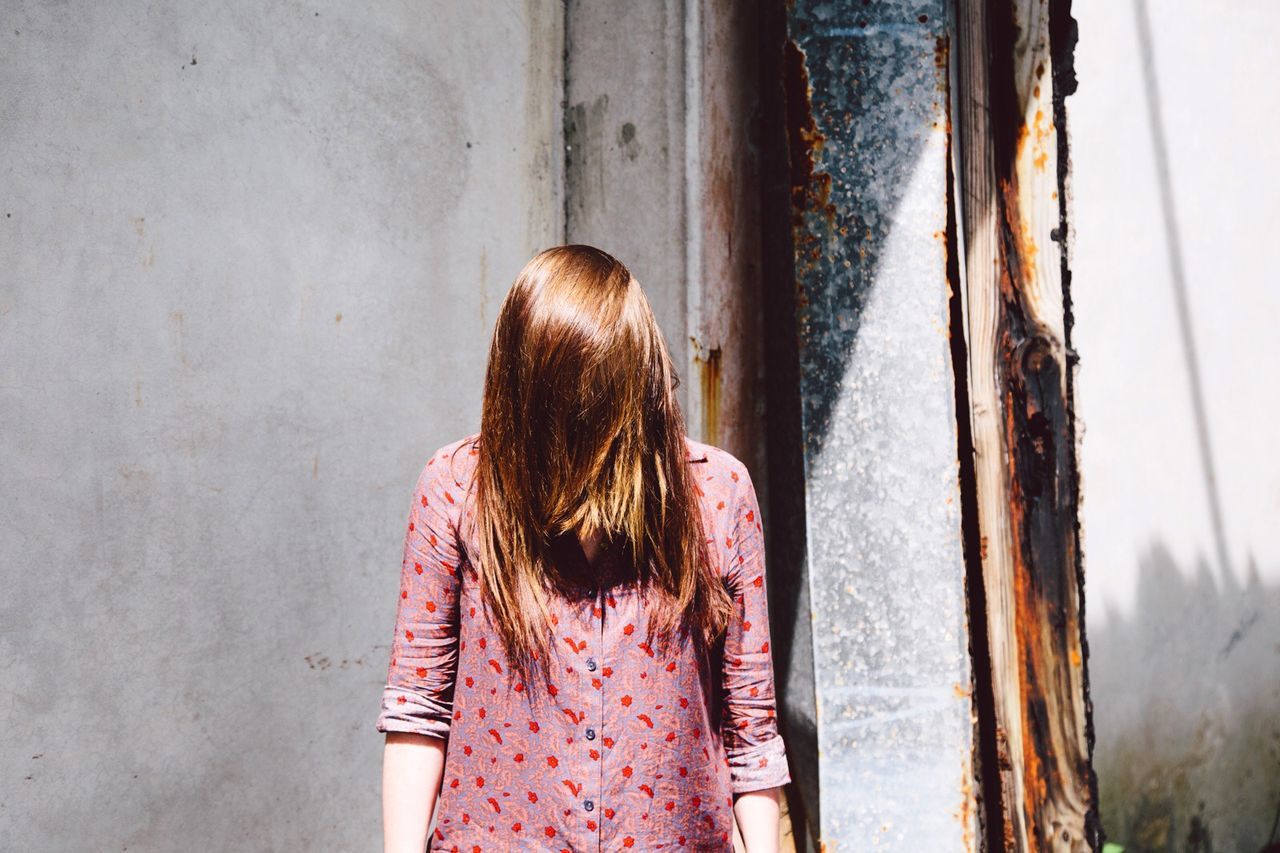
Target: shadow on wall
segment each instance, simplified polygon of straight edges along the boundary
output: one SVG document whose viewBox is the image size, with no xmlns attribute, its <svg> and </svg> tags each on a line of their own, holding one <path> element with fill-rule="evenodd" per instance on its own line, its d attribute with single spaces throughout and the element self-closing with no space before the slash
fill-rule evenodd
<svg viewBox="0 0 1280 853">
<path fill-rule="evenodd" d="M 1095 768 L 1098 773 L 1102 822 L 1110 850 L 1121 848 L 1127 853 L 1182 851 L 1264 851 L 1275 834 L 1280 805 L 1280 586 L 1263 584 L 1251 557 L 1243 586 L 1231 573 L 1219 583 L 1202 560 L 1193 572 L 1182 569 L 1158 539 L 1140 560 L 1136 606 L 1131 616 L 1110 610 L 1090 631 L 1090 677 L 1096 735 Z"/>
</svg>

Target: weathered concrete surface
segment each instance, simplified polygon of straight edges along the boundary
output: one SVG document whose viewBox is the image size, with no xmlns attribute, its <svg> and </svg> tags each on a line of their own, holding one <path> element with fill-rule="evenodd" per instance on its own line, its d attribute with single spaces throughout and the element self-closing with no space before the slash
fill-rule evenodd
<svg viewBox="0 0 1280 853">
<path fill-rule="evenodd" d="M 616 0 L 567 0 L 566 7 L 565 117 L 564 121 L 566 242 L 594 244 L 624 261 L 645 289 L 681 374 L 681 401 L 686 413 L 697 385 L 685 369 L 690 357 L 686 288 L 688 273 L 686 148 L 685 3 L 675 0 L 639 4 Z"/>
<path fill-rule="evenodd" d="M 1280 6 L 1256 0 L 1213 7 L 1182 1 L 1137 3 L 1073 0 L 1081 35 L 1075 60 L 1081 86 L 1070 102 L 1075 228 L 1073 294 L 1076 342 L 1081 355 L 1077 402 L 1082 422 L 1083 532 L 1091 683 L 1096 735 L 1095 755 L 1104 833 L 1127 850 L 1258 851 L 1267 839 L 1280 806 L 1280 466 L 1274 425 L 1280 410 L 1280 385 L 1272 376 L 1280 359 L 1274 230 L 1280 215 L 1280 182 L 1272 165 L 1274 140 L 1280 128 L 1280 89 L 1259 83 L 1274 64 Z"/>
<path fill-rule="evenodd" d="M 406 501 L 419 465 L 432 448 L 477 426 L 484 355 L 497 304 L 526 258 L 561 239 L 561 4 L 546 0 L 499 7 L 398 2 L 358 8 L 339 3 L 7 3 L 0 38 L 0 166 L 5 189 L 0 217 L 0 497 L 0 567 L 0 682 L 6 686 L 0 728 L 0 847 L 16 850 L 179 850 L 193 841 L 210 850 L 369 850 L 378 847 L 380 738 L 372 728 L 394 609 Z M 661 147 L 642 127 L 636 145 Z"/>
<path fill-rule="evenodd" d="M 972 729 L 958 476 L 954 377 L 949 348 L 946 247 L 948 108 L 946 3 L 835 4 L 797 0 L 787 14 L 792 48 L 788 108 L 790 115 L 806 481 L 807 565 L 817 699 L 819 803 L 806 802 L 806 812 L 820 814 L 820 841 L 837 850 L 948 850 L 973 848 L 975 823 L 971 762 Z M 791 681 L 806 677 L 793 667 Z"/>
</svg>

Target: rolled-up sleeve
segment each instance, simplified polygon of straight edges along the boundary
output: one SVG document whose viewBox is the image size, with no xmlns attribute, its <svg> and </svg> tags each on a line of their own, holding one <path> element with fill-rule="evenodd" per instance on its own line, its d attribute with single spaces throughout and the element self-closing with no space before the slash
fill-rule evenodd
<svg viewBox="0 0 1280 853">
<path fill-rule="evenodd" d="M 788 759 L 778 726 L 771 649 L 765 573 L 764 543 L 758 499 L 746 467 L 740 465 L 734 472 L 739 479 L 732 530 L 726 543 L 730 564 L 725 575 L 736 605 L 725 636 L 723 664 L 724 696 L 723 734 L 734 794 L 784 785 L 790 781 Z"/>
<path fill-rule="evenodd" d="M 458 652 L 458 602 L 461 573 L 455 521 L 460 496 L 449 473 L 451 456 L 435 453 L 424 468 L 414 489 L 407 526 L 390 660 L 375 729 L 381 732 L 410 732 L 446 739 L 450 728 Z"/>
</svg>

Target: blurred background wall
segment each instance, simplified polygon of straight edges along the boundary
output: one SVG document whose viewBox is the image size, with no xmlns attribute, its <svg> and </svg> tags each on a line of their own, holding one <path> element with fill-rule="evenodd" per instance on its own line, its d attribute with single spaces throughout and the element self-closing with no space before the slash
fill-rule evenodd
<svg viewBox="0 0 1280 853">
<path fill-rule="evenodd" d="M 1080 89 L 1069 100 L 1075 238 L 1072 289 L 1079 368 L 1076 404 L 1085 429 L 1081 454 L 1087 629 L 1102 820 L 1108 840 L 1135 851 L 1258 851 L 1272 832 L 1280 802 L 1280 471 L 1276 419 L 1280 411 L 1280 339 L 1272 329 L 1280 309 L 1274 230 L 1280 219 L 1280 189 L 1271 156 L 1280 127 L 1280 92 L 1273 84 L 1280 6 L 1261 0 L 1208 4 L 1174 0 L 1074 0 L 1081 35 L 1075 57 Z"/>
</svg>

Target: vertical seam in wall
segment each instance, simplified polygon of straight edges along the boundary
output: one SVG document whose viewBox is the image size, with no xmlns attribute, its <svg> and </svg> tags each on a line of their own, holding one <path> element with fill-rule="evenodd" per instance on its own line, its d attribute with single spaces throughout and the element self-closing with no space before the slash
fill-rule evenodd
<svg viewBox="0 0 1280 853">
<path fill-rule="evenodd" d="M 686 415 L 686 428 L 700 440 L 707 440 L 702 428 L 704 403 L 700 391 L 700 384 L 693 381 L 696 375 L 700 347 L 702 288 L 702 243 L 700 139 L 702 83 L 700 0 L 684 0 L 683 53 L 684 75 L 683 99 L 684 135 L 684 179 L 683 210 L 685 241 L 685 255 L 686 335 L 690 344 L 686 364 L 688 411 Z"/>
<path fill-rule="evenodd" d="M 561 48 L 562 52 L 561 75 L 560 122 L 555 137 L 560 148 L 560 173 L 559 180 L 560 202 L 560 244 L 569 243 L 568 224 L 569 226 L 570 190 L 568 181 L 569 169 L 569 153 L 567 145 L 566 123 L 570 108 L 569 100 L 570 52 L 570 12 L 571 0 L 561 0 Z"/>
</svg>

